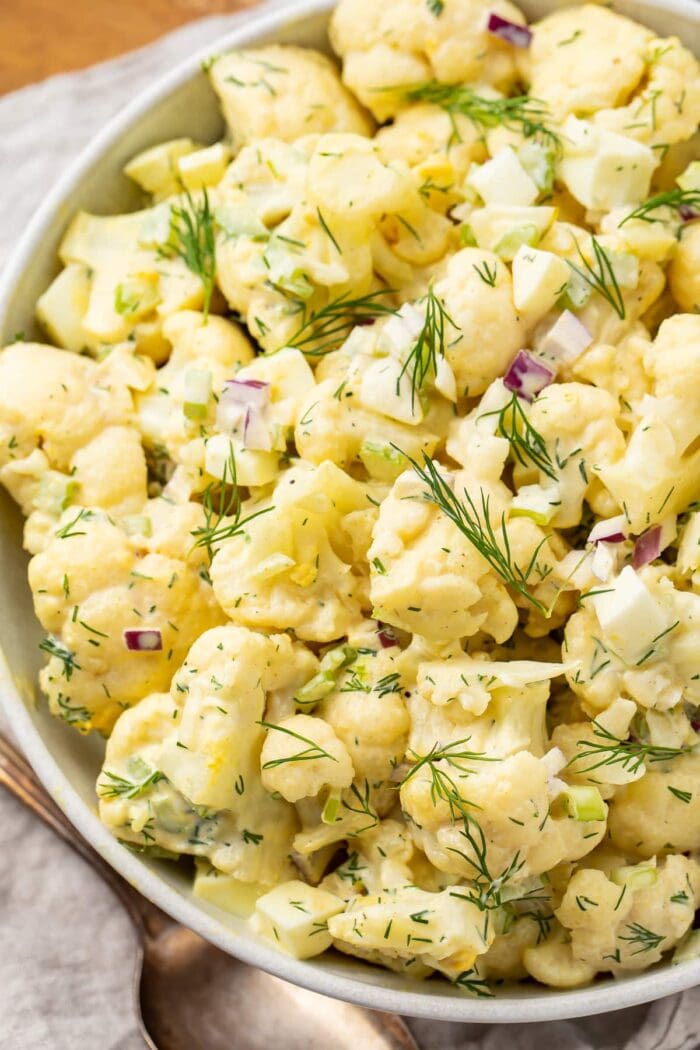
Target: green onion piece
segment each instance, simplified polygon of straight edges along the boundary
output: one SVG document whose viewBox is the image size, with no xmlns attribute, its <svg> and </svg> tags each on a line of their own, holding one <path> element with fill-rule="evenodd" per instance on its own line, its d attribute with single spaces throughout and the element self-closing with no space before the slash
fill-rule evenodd
<svg viewBox="0 0 700 1050">
<path fill-rule="evenodd" d="M 335 823 L 337 819 L 340 806 L 340 797 L 336 795 L 329 795 L 322 812 L 321 819 L 323 824 L 331 825 Z"/>
<path fill-rule="evenodd" d="M 597 787 L 575 785 L 567 787 L 560 797 L 569 816 L 578 821 L 584 822 L 606 820 L 606 807 Z"/>
<path fill-rule="evenodd" d="M 356 650 L 348 646 L 340 646 L 332 649 L 325 653 L 320 662 L 320 668 L 322 672 L 333 672 L 347 666 L 354 661 L 357 655 Z"/>
<path fill-rule="evenodd" d="M 512 261 L 521 246 L 533 247 L 539 242 L 540 232 L 534 224 L 527 223 L 512 229 L 501 238 L 493 250 L 505 261 Z"/>
<path fill-rule="evenodd" d="M 642 889 L 654 885 L 657 880 L 657 870 L 655 864 L 646 863 L 632 866 L 623 866 L 612 870 L 610 877 L 612 882 L 621 887 L 625 886 L 632 890 Z"/>
<path fill-rule="evenodd" d="M 294 697 L 296 703 L 302 706 L 306 706 L 314 704 L 322 699 L 335 689 L 335 677 L 333 673 L 329 671 L 321 671 L 315 675 L 297 691 Z"/>
</svg>

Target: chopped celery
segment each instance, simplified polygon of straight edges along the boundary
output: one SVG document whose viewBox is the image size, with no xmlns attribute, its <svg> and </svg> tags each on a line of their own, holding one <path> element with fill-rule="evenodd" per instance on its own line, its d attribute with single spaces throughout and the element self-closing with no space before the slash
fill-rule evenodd
<svg viewBox="0 0 700 1050">
<path fill-rule="evenodd" d="M 371 477 L 379 480 L 392 481 L 406 469 L 406 459 L 399 451 L 388 444 L 369 440 L 365 440 L 360 448 L 359 457 Z"/>
<path fill-rule="evenodd" d="M 512 261 L 520 247 L 524 245 L 534 247 L 540 239 L 540 232 L 534 224 L 527 223 L 512 229 L 501 238 L 496 245 L 494 251 L 505 261 Z"/>
<path fill-rule="evenodd" d="M 208 405 L 212 391 L 212 374 L 210 370 L 192 369 L 186 372 L 184 378 L 184 388 L 185 398 L 183 406 L 183 410 L 186 417 L 191 420 L 200 420 L 206 417 L 208 410 Z"/>
</svg>

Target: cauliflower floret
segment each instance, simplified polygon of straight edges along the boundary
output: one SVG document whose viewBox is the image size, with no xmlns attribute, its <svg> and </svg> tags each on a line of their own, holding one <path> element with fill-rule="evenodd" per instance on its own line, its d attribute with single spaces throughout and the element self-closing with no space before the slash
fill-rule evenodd
<svg viewBox="0 0 700 1050">
<path fill-rule="evenodd" d="M 113 426 L 106 428 L 75 454 L 72 460 L 70 472 L 78 487 L 73 502 L 80 506 L 104 509 L 118 517 L 139 512 L 146 501 L 147 495 L 146 488 L 147 478 L 146 463 L 139 431 L 130 426 Z"/>
<path fill-rule="evenodd" d="M 312 200 L 320 207 L 336 215 L 351 215 L 353 223 L 365 220 L 375 220 L 385 213 L 398 211 L 405 206 L 416 186 L 403 165 L 384 163 L 376 144 L 372 141 L 353 135 L 337 134 L 320 137 L 309 164 L 307 187 Z"/>
<path fill-rule="evenodd" d="M 422 498 L 423 485 L 413 474 L 407 472 L 398 478 L 391 492 L 382 503 L 368 556 L 372 566 L 371 595 L 377 618 L 435 641 L 447 641 L 484 631 L 503 642 L 512 634 L 517 622 L 517 611 L 503 584 L 477 550 L 444 514 Z M 461 475 L 456 476 L 455 485 L 459 492 Z"/>
<path fill-rule="evenodd" d="M 639 419 L 631 434 L 623 456 L 614 463 L 602 465 L 600 478 L 619 506 L 627 509 L 630 531 L 638 534 L 659 523 L 666 517 L 683 512 L 700 494 L 700 449 L 696 446 L 700 433 L 700 419 L 691 398 L 646 396 L 638 407 Z"/>
<path fill-rule="evenodd" d="M 609 393 L 581 383 L 560 383 L 547 386 L 535 400 L 529 413 L 530 424 L 543 437 L 555 469 L 557 498 L 560 502 L 552 519 L 554 527 L 565 528 L 578 524 L 581 518 L 583 500 L 587 497 L 602 467 L 619 459 L 623 454 L 625 446 L 624 437 L 617 424 L 620 410 L 618 401 Z M 541 474 L 541 482 L 548 480 Z"/>
<path fill-rule="evenodd" d="M 464 248 L 448 261 L 445 275 L 435 282 L 434 293 L 443 303 L 446 311 L 460 332 L 447 346 L 445 356 L 454 373 L 459 396 L 472 396 L 483 393 L 492 381 L 503 374 L 517 351 L 524 344 L 525 336 L 524 328 L 513 303 L 511 278 L 508 269 L 494 253 L 474 248 Z M 480 275 L 486 266 L 493 279 L 487 283 Z"/>
<path fill-rule="evenodd" d="M 610 109 L 601 107 L 592 119 L 596 124 L 650 145 L 663 148 L 688 139 L 696 132 L 700 121 L 700 66 L 694 55 L 680 44 L 678 38 L 657 38 L 648 42 L 643 52 L 645 67 L 640 89 L 624 99 L 627 104 Z M 626 28 L 624 39 L 629 41 L 629 32 Z M 601 84 L 609 80 L 609 73 Z M 635 30 L 641 30 L 641 26 L 634 26 Z"/>
<path fill-rule="evenodd" d="M 442 707 L 454 702 L 460 705 L 465 712 L 478 716 L 484 713 L 494 697 L 504 690 L 512 696 L 514 691 L 525 690 L 529 686 L 564 674 L 565 665 L 533 661 L 515 660 L 503 662 L 466 655 L 451 659 L 425 661 L 419 665 L 417 687 L 418 693 L 433 704 Z"/>
<path fill-rule="evenodd" d="M 457 113 L 450 114 L 440 107 L 432 104 L 416 104 L 398 113 L 393 123 L 379 129 L 374 140 L 381 156 L 387 163 L 400 161 L 412 168 L 420 182 L 420 192 L 435 210 L 445 212 L 452 205 L 461 200 L 460 188 L 472 162 L 480 162 L 486 159 L 486 153 L 477 127 L 465 116 Z"/>
<path fill-rule="evenodd" d="M 38 619 L 51 634 L 44 647 L 51 658 L 39 677 L 53 713 L 83 732 L 92 728 L 108 734 L 123 707 L 138 703 L 145 694 L 167 688 L 175 665 L 182 659 L 195 636 L 221 620 L 221 614 L 209 585 L 199 576 L 198 565 L 158 553 L 141 553 L 138 537 L 130 538 L 101 513 L 84 509 L 72 516 L 68 510 L 61 530 L 29 564 L 29 578 Z M 122 632 L 133 629 L 159 632 L 162 647 L 155 651 L 127 651 Z"/>
<path fill-rule="evenodd" d="M 39 447 L 47 458 L 47 464 L 58 470 L 68 470 L 75 453 L 108 426 L 129 424 L 133 418 L 133 405 L 130 387 L 148 384 L 150 378 L 148 366 L 139 362 L 134 362 L 133 375 L 127 372 L 134 357 L 117 351 L 114 361 L 111 354 L 98 364 L 86 357 L 37 343 L 15 343 L 0 352 L 0 470 L 12 461 L 21 460 Z"/>
<path fill-rule="evenodd" d="M 353 765 L 348 750 L 329 724 L 321 718 L 298 714 L 283 720 L 268 730 L 261 756 L 262 782 L 267 791 L 280 793 L 289 803 L 317 795 L 325 788 L 338 792 L 350 785 L 354 776 Z M 301 754 L 305 756 L 301 762 L 294 759 Z"/>
<path fill-rule="evenodd" d="M 200 675 L 191 698 L 186 692 L 194 677 L 187 665 L 174 678 L 170 694 L 154 694 L 121 715 L 108 742 L 103 770 L 98 781 L 101 817 L 119 838 L 133 843 L 145 853 L 207 857 L 215 868 L 241 881 L 269 887 L 295 873 L 288 856 L 297 821 L 289 803 L 272 799 L 262 788 L 257 771 L 262 732 L 255 721 L 264 704 L 264 691 L 246 684 L 247 670 L 240 668 L 229 674 L 228 685 L 237 679 L 236 697 L 223 697 L 228 709 L 228 722 L 215 714 L 213 696 L 206 697 L 206 684 L 212 689 L 208 671 Z M 211 758 L 210 774 L 225 776 L 232 757 L 236 774 L 219 795 L 230 802 L 230 808 L 218 810 L 198 805 L 177 790 L 171 777 L 178 778 L 177 759 L 190 760 L 186 743 L 172 757 L 173 743 L 182 734 L 201 750 L 198 759 Z M 274 639 L 264 638 L 256 650 L 255 636 L 246 640 L 238 628 L 221 628 L 199 637 L 191 653 L 211 659 L 220 675 L 233 667 L 231 652 L 223 654 L 227 645 L 256 659 L 262 647 L 289 662 L 291 640 L 278 638 L 282 648 L 278 650 Z M 278 665 L 266 683 L 281 685 L 291 674 Z M 187 704 L 198 711 L 193 722 L 204 721 L 204 726 L 188 725 Z M 204 782 L 185 774 L 184 779 L 198 790 Z M 224 766 L 216 761 L 216 751 L 225 753 Z"/>
<path fill-rule="evenodd" d="M 494 661 L 491 666 L 494 673 L 487 675 L 490 700 L 482 715 L 475 715 L 465 709 L 456 698 L 446 704 L 436 704 L 431 695 L 430 700 L 417 689 L 407 701 L 411 722 L 411 727 L 407 755 L 427 756 L 435 746 L 441 748 L 469 738 L 468 750 L 499 758 L 514 754 L 525 749 L 538 757 L 544 754 L 546 746 L 545 712 L 549 695 L 548 681 L 537 680 L 539 675 L 547 676 L 548 671 L 537 671 L 529 684 L 514 686 L 512 677 L 503 670 L 504 665 Z M 427 692 L 429 684 L 423 670 L 427 668 L 428 675 L 433 661 L 419 664 L 418 675 L 421 689 Z M 502 673 L 509 684 L 492 679 Z"/>
<path fill-rule="evenodd" d="M 250 521 L 244 532 L 223 543 L 213 559 L 212 576 L 215 594 L 223 609 L 235 623 L 263 629 L 293 629 L 300 638 L 316 641 L 330 641 L 345 634 L 352 623 L 359 619 L 362 597 L 361 581 L 337 552 L 348 547 L 342 535 L 346 516 L 368 506 L 364 487 L 328 462 L 316 467 L 301 464 L 283 474 L 266 506 L 254 505 L 254 511 L 266 511 Z M 253 509 L 248 504 L 243 512 Z"/>
<path fill-rule="evenodd" d="M 330 37 L 334 50 L 343 58 L 343 80 L 364 105 L 382 122 L 405 106 L 400 88 L 433 78 L 450 83 L 465 82 L 488 83 L 505 90 L 513 83 L 516 71 L 513 49 L 486 31 L 486 15 L 489 10 L 517 23 L 524 24 L 525 18 L 517 7 L 506 0 L 488 4 L 483 0 L 474 0 L 432 9 L 420 0 L 391 0 L 380 8 L 365 2 L 358 8 L 357 0 L 341 0 L 331 16 Z"/>
<path fill-rule="evenodd" d="M 226 240 L 245 235 L 264 235 L 264 230 L 255 220 L 267 227 L 274 227 L 287 218 L 294 206 L 303 200 L 310 152 L 317 140 L 317 136 L 313 135 L 290 144 L 277 138 L 260 138 L 253 144 L 243 147 L 228 167 L 217 189 L 217 197 L 221 202 L 215 214 Z"/>
<path fill-rule="evenodd" d="M 610 971 L 616 974 L 633 970 L 642 970 L 659 961 L 663 953 L 674 946 L 692 924 L 700 892 L 700 866 L 683 855 L 672 855 L 665 859 L 651 885 L 636 889 L 628 882 L 621 888 L 601 871 L 583 868 L 573 875 L 556 915 L 563 927 L 570 931 L 572 956 L 578 961 L 599 971 Z"/>
<path fill-rule="evenodd" d="M 231 138 L 236 148 L 258 139 L 272 136 L 290 142 L 308 134 L 335 131 L 348 131 L 363 135 L 372 134 L 371 122 L 347 89 L 343 87 L 335 67 L 328 57 L 309 48 L 274 45 L 263 48 L 243 50 L 218 57 L 212 63 L 209 76 L 220 100 Z"/>
<path fill-rule="evenodd" d="M 680 309 L 692 313 L 700 313 L 700 223 L 693 223 L 683 230 L 675 253 L 668 271 L 670 289 Z"/>
<path fill-rule="evenodd" d="M 391 957 L 427 957 L 428 964 L 457 974 L 472 968 L 477 957 L 485 952 L 493 939 L 492 923 L 485 929 L 483 912 L 460 891 L 448 889 L 440 893 L 431 893 L 408 887 L 375 896 L 357 897 L 346 911 L 329 919 L 329 929 L 336 943 L 341 942 L 376 950 Z"/>
<path fill-rule="evenodd" d="M 420 766 L 415 774 L 405 779 L 401 788 L 401 804 L 412 820 L 411 830 L 415 840 L 436 868 L 473 880 L 478 874 L 479 885 L 487 883 L 509 871 L 514 882 L 549 870 L 564 860 L 575 860 L 590 852 L 605 834 L 605 820 L 579 820 L 551 814 L 547 764 L 526 751 L 521 751 L 498 761 L 454 760 L 443 769 L 439 760 Z M 466 776 L 455 779 L 455 761 L 463 772 L 469 770 Z M 440 787 L 435 790 L 436 777 Z"/>
<path fill-rule="evenodd" d="M 692 414 L 700 409 L 700 315 L 688 313 L 675 315 L 662 323 L 652 345 L 648 350 L 646 361 L 647 369 L 654 381 L 654 393 L 659 398 L 671 397 L 688 400 L 687 413 Z"/>
<path fill-rule="evenodd" d="M 552 987 L 565 989 L 578 987 L 589 983 L 595 976 L 595 968 L 575 958 L 565 930 L 558 923 L 551 936 L 544 941 L 526 949 L 523 953 L 523 963 L 527 972 L 538 981 Z"/>
<path fill-rule="evenodd" d="M 653 36 L 650 30 L 606 8 L 591 3 L 553 12 L 532 26 L 533 37 L 531 46 L 521 59 L 529 85 L 529 94 L 543 100 L 556 118 L 562 119 L 569 114 L 583 115 L 625 104 L 644 76 L 646 49 Z"/>
<path fill-rule="evenodd" d="M 700 771 L 700 754 L 685 754 L 667 761 L 650 763 L 644 776 L 620 789 L 612 800 L 609 817 L 610 836 L 613 842 L 631 855 L 650 857 L 660 852 L 671 849 L 681 852 L 700 850 L 700 792 L 698 786 Z"/>
<path fill-rule="evenodd" d="M 636 407 L 646 394 L 651 393 L 652 385 L 648 374 L 645 369 L 645 362 L 651 343 L 649 333 L 641 322 L 637 322 L 616 344 L 596 342 L 570 366 L 572 379 L 593 384 L 600 389 L 605 390 L 620 402 L 622 407 L 621 416 L 627 405 L 627 412 Z M 570 370 L 565 368 L 564 374 Z"/>
<path fill-rule="evenodd" d="M 403 693 L 406 683 L 398 669 L 399 647 L 374 652 L 366 650 L 344 673 L 337 681 L 337 688 L 319 704 L 315 712 L 330 724 L 351 755 L 356 777 L 373 783 L 389 779 L 393 770 L 402 759 L 405 751 L 410 722 Z"/>
<path fill-rule="evenodd" d="M 230 625 L 205 632 L 196 640 L 176 677 L 175 686 L 186 690 L 182 716 L 177 729 L 164 743 L 160 759 L 161 767 L 174 785 L 193 803 L 216 809 L 236 809 L 236 797 L 241 795 L 240 785 L 259 779 L 258 758 L 264 735 L 258 723 L 263 717 L 267 693 L 290 695 L 315 670 L 316 660 L 305 647 L 293 643 L 287 635 L 264 636 L 240 627 Z"/>
<path fill-rule="evenodd" d="M 700 316 L 679 314 L 663 322 L 645 357 L 645 367 L 654 384 L 653 396 L 646 396 L 637 407 L 637 420 L 623 456 L 613 463 L 602 466 L 601 478 L 621 508 L 626 506 L 631 530 L 638 533 L 661 521 L 664 517 L 684 511 L 700 492 L 700 450 L 696 447 L 700 432 Z"/>
</svg>

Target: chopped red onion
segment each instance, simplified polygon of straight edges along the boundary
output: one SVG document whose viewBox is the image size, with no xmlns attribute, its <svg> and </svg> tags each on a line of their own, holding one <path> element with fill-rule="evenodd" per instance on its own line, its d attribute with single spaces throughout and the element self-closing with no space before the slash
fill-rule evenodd
<svg viewBox="0 0 700 1050">
<path fill-rule="evenodd" d="M 487 16 L 486 28 L 489 33 L 516 47 L 529 48 L 532 38 L 532 32 L 527 26 L 509 21 L 491 10 Z"/>
<path fill-rule="evenodd" d="M 583 323 L 570 310 L 564 310 L 541 340 L 537 348 L 539 352 L 554 360 L 558 364 L 571 364 L 593 343 L 593 337 Z"/>
<path fill-rule="evenodd" d="M 700 217 L 700 213 L 691 206 L 683 204 L 679 208 L 679 216 L 683 223 L 690 222 Z"/>
<path fill-rule="evenodd" d="M 503 381 L 506 388 L 518 394 L 528 401 L 532 401 L 540 391 L 552 382 L 555 376 L 555 372 L 544 363 L 525 350 L 520 350 L 511 363 L 504 377 Z"/>
<path fill-rule="evenodd" d="M 270 383 L 253 379 L 233 379 L 226 381 L 225 388 L 222 396 L 232 401 L 249 405 L 254 405 L 261 408 L 268 404 L 270 395 Z"/>
<path fill-rule="evenodd" d="M 263 416 L 261 409 L 254 405 L 250 405 L 246 411 L 243 439 L 243 444 L 246 449 L 258 451 L 272 451 L 271 435 Z"/>
<path fill-rule="evenodd" d="M 162 636 L 160 630 L 156 629 L 125 629 L 123 632 L 123 638 L 127 649 L 131 651 L 148 652 L 159 651 L 163 649 Z"/>
<path fill-rule="evenodd" d="M 658 558 L 661 552 L 662 530 L 660 524 L 653 527 L 639 537 L 635 544 L 632 562 L 635 570 L 653 561 Z"/>
<path fill-rule="evenodd" d="M 700 733 L 700 721 L 692 720 L 691 719 L 690 725 L 694 732 L 699 733 Z"/>
<path fill-rule="evenodd" d="M 398 645 L 398 641 L 395 633 L 392 627 L 388 625 L 379 623 L 378 639 L 382 648 L 389 648 Z"/>
<path fill-rule="evenodd" d="M 597 543 L 602 542 L 615 543 L 624 541 L 627 537 L 627 521 L 624 515 L 620 515 L 600 521 L 593 527 L 588 537 L 587 543 Z"/>
</svg>

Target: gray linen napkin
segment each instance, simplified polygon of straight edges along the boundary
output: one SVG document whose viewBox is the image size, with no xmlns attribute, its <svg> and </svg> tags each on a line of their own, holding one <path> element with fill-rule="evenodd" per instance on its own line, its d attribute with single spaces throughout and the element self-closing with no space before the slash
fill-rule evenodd
<svg viewBox="0 0 700 1050">
<path fill-rule="evenodd" d="M 91 870 L 32 816 L 0 790 L 0 1050 L 139 1050 L 143 1046 L 134 1021 L 131 982 L 135 938 L 129 922 L 112 895 Z M 0 265 L 7 257 L 47 186 L 88 140 L 136 92 L 188 54 L 230 29 L 243 15 L 205 18 L 174 32 L 153 45 L 82 72 L 58 76 L 0 98 L 0 151 L 5 185 L 0 200 Z M 653 1004 L 581 1021 L 503 1027 L 411 1021 L 412 1027 L 424 1050 L 563 1050 L 696 1050 L 700 1045 L 700 988 Z"/>
</svg>

